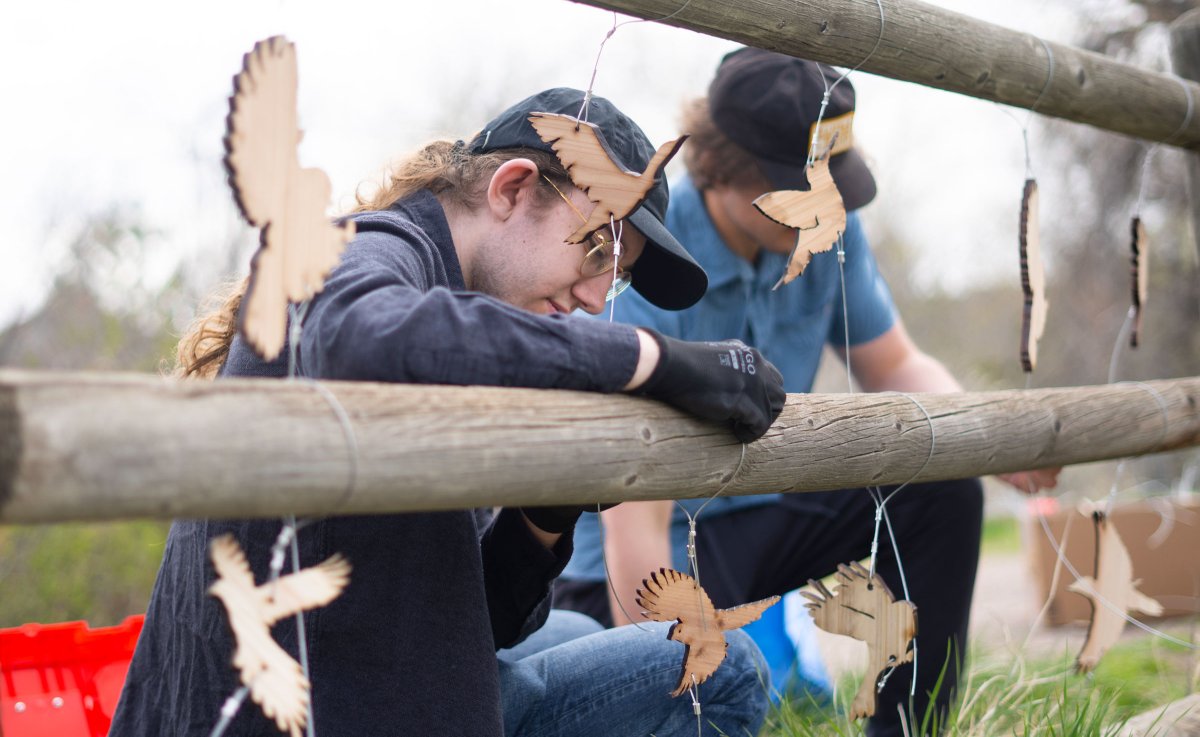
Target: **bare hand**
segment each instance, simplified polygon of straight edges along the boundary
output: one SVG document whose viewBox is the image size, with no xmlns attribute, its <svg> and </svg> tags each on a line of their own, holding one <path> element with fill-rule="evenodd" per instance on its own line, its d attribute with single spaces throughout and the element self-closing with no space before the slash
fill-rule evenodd
<svg viewBox="0 0 1200 737">
<path fill-rule="evenodd" d="M 1043 489 L 1051 489 L 1056 488 L 1062 467 L 1052 468 L 1001 474 L 996 477 L 1025 494 L 1032 495 Z"/>
</svg>

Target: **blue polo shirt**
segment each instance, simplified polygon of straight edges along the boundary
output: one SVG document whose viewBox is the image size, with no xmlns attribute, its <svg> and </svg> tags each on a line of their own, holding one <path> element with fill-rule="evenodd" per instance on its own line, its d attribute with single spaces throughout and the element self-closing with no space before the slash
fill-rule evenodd
<svg viewBox="0 0 1200 737">
<path fill-rule="evenodd" d="M 702 195 L 688 178 L 671 185 L 672 195 L 665 224 L 709 274 L 709 289 L 700 302 L 685 311 L 667 311 L 653 306 L 630 289 L 616 300 L 615 321 L 652 328 L 664 334 L 689 341 L 706 341 L 736 338 L 758 348 L 783 374 L 785 391 L 792 393 L 810 392 L 824 345 L 844 346 L 848 328 L 850 345 L 865 343 L 885 333 L 895 322 L 896 312 L 889 290 L 878 269 L 856 212 L 848 213 L 844 240 L 847 320 L 843 321 L 843 301 L 836 249 L 815 255 L 801 276 L 772 292 L 772 287 L 785 271 L 788 255 L 762 251 L 754 264 L 738 257 L 724 245 L 704 206 Z M 603 532 L 596 515 L 583 515 L 575 530 L 575 552 L 562 577 L 584 580 L 604 580 L 601 550 Z M 702 518 L 779 500 L 779 494 L 717 498 L 705 507 Z M 672 523 L 673 565 L 685 571 L 687 517 L 676 507 Z M 694 513 L 706 500 L 694 499 L 679 502 Z"/>
</svg>

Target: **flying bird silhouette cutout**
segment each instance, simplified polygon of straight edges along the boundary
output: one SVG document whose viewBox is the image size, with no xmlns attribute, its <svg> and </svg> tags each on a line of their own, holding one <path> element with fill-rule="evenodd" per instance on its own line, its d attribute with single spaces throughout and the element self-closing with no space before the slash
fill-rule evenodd
<svg viewBox="0 0 1200 737">
<path fill-rule="evenodd" d="M 1027 179 L 1023 191 L 1019 231 L 1021 280 L 1024 299 L 1021 346 L 1021 360 L 1024 371 L 1028 374 L 1036 368 L 1038 342 L 1044 334 L 1048 305 L 1045 293 L 1045 275 L 1040 247 L 1039 214 L 1039 198 L 1036 180 Z"/>
<path fill-rule="evenodd" d="M 1132 305 L 1134 312 L 1134 317 L 1130 337 L 1130 344 L 1132 348 L 1138 347 L 1141 334 L 1143 308 L 1148 294 L 1148 254 L 1149 242 L 1144 225 L 1139 216 L 1132 219 L 1131 231 Z"/>
<path fill-rule="evenodd" d="M 320 169 L 300 167 L 297 148 L 302 137 L 297 114 L 297 72 L 295 46 L 280 35 L 257 43 L 244 58 L 243 70 L 235 76 L 227 124 L 224 162 L 239 209 L 250 224 L 260 228 L 260 247 L 252 260 L 250 282 L 242 305 L 241 330 L 248 343 L 267 361 L 277 357 L 285 341 L 288 302 L 301 302 L 322 290 L 325 277 L 337 263 L 346 244 L 354 236 L 354 224 L 333 225 L 325 215 L 332 194 L 330 179 Z"/>
<path fill-rule="evenodd" d="M 687 136 L 669 141 L 658 148 L 642 173 L 623 170 L 616 162 L 599 127 L 564 114 L 533 112 L 528 119 L 540 138 L 550 145 L 566 168 L 573 182 L 596 206 L 584 224 L 566 240 L 571 243 L 580 243 L 597 229 L 610 223 L 610 218 L 621 221 L 635 211 L 654 184 L 655 177 L 683 144 Z"/>
<path fill-rule="evenodd" d="M 208 590 L 224 604 L 236 644 L 233 661 L 242 683 L 249 688 L 251 697 L 280 730 L 299 737 L 306 723 L 310 686 L 299 663 L 280 647 L 271 636 L 269 627 L 282 618 L 327 604 L 339 595 L 348 582 L 350 564 L 337 554 L 317 566 L 281 577 L 275 582 L 256 586 L 251 570 L 240 547 L 230 534 L 211 540 L 210 553 L 218 577 Z"/>
<path fill-rule="evenodd" d="M 1095 578 L 1083 577 L 1070 585 L 1067 590 L 1083 595 L 1092 605 L 1092 614 L 1086 639 L 1076 661 L 1077 672 L 1087 672 L 1095 668 L 1104 652 L 1117 641 L 1126 624 L 1124 613 L 1134 611 L 1153 616 L 1159 616 L 1163 613 L 1162 604 L 1136 590 L 1139 581 L 1134 581 L 1131 558 L 1117 531 L 1102 511 L 1092 513 L 1096 532 Z"/>
<path fill-rule="evenodd" d="M 725 657 L 729 646 L 722 632 L 742 627 L 758 619 L 766 609 L 778 602 L 780 597 L 775 596 L 729 609 L 716 609 L 706 593 L 691 576 L 671 569 L 662 568 L 643 581 L 643 587 L 638 589 L 636 601 L 650 620 L 665 622 L 677 620 L 668 633 L 668 638 L 683 643 L 685 647 L 684 659 L 679 683 L 671 695 L 676 698 L 693 686 L 704 682 L 715 672 Z"/>
<path fill-rule="evenodd" d="M 753 205 L 766 217 L 782 225 L 797 229 L 797 240 L 784 274 L 772 289 L 788 283 L 802 274 L 814 254 L 829 251 L 845 231 L 847 218 L 843 201 L 829 170 L 829 157 L 838 137 L 835 133 L 824 153 L 810 164 L 806 173 L 810 187 L 808 191 L 794 190 L 780 190 L 766 193 L 754 200 Z"/>
<path fill-rule="evenodd" d="M 916 633 L 916 607 L 908 601 L 897 601 L 879 575 L 873 575 L 857 561 L 847 565 L 839 565 L 836 576 L 839 583 L 833 593 L 819 581 L 808 581 L 818 593 L 800 592 L 811 601 L 806 604 L 817 626 L 831 633 L 845 635 L 866 642 L 868 649 L 868 671 L 851 705 L 850 718 L 855 719 L 872 716 L 876 707 L 876 682 L 883 671 L 913 660 L 913 652 L 909 644 Z"/>
</svg>

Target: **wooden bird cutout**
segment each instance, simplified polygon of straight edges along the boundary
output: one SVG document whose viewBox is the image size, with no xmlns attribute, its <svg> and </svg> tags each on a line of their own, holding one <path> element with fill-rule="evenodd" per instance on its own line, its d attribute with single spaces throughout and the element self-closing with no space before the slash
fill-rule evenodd
<svg viewBox="0 0 1200 737">
<path fill-rule="evenodd" d="M 829 170 L 829 157 L 838 137 L 835 133 L 824 154 L 813 161 L 806 173 L 810 187 L 808 191 L 782 190 L 765 193 L 753 201 L 753 205 L 765 216 L 782 225 L 797 229 L 797 240 L 784 274 L 772 289 L 788 283 L 804 272 L 814 254 L 829 251 L 845 231 L 847 218 L 843 201 Z"/>
<path fill-rule="evenodd" d="M 636 210 L 652 187 L 659 172 L 681 147 L 687 136 L 670 141 L 659 147 L 642 173 L 627 171 L 618 166 L 599 128 L 594 125 L 564 114 L 533 112 L 528 119 L 541 139 L 550 145 L 568 171 L 573 183 L 596 205 L 586 222 L 566 240 L 571 243 L 580 243 L 599 228 L 610 223 L 610 219 L 622 220 Z"/>
<path fill-rule="evenodd" d="M 1095 578 L 1084 577 L 1071 584 L 1067 589 L 1090 599 L 1092 614 L 1086 639 L 1076 661 L 1076 671 L 1083 673 L 1095 668 L 1104 652 L 1117 641 L 1126 623 L 1123 613 L 1134 611 L 1153 616 L 1160 616 L 1164 610 L 1159 602 L 1136 590 L 1138 581 L 1134 581 L 1131 558 L 1117 531 L 1102 511 L 1094 511 L 1092 515 L 1096 530 Z"/>
<path fill-rule="evenodd" d="M 1148 292 L 1148 253 L 1149 243 L 1144 225 L 1139 217 L 1134 217 L 1132 221 L 1131 257 L 1132 277 L 1132 304 L 1134 311 L 1133 325 L 1130 336 L 1130 344 L 1133 349 L 1138 347 L 1141 331 L 1143 310 Z"/>
<path fill-rule="evenodd" d="M 677 620 L 668 633 L 668 639 L 683 643 L 685 647 L 684 659 L 679 683 L 671 695 L 676 698 L 693 686 L 704 682 L 714 673 L 725 657 L 729 646 L 722 632 L 742 627 L 758 619 L 766 609 L 778 602 L 780 597 L 775 596 L 728 609 L 716 609 L 706 593 L 691 576 L 671 569 L 659 568 L 637 591 L 637 602 L 651 620 L 663 622 Z"/>
<path fill-rule="evenodd" d="M 1025 183 L 1022 200 L 1019 235 L 1021 280 L 1024 298 L 1021 346 L 1021 360 L 1024 371 L 1028 373 L 1035 369 L 1037 361 L 1037 345 L 1044 332 L 1048 306 L 1045 291 L 1045 278 L 1040 246 L 1040 238 L 1038 222 L 1039 202 L 1037 181 L 1029 178 Z"/>
<path fill-rule="evenodd" d="M 845 635 L 866 642 L 868 649 L 868 671 L 851 705 L 850 718 L 855 719 L 873 716 L 876 706 L 876 683 L 881 672 L 912 660 L 913 654 L 910 643 L 916 633 L 916 607 L 909 601 L 897 601 L 879 575 L 872 576 L 859 562 L 839 565 L 837 576 L 839 584 L 832 593 L 819 581 L 808 581 L 818 593 L 800 592 L 811 601 L 806 604 L 817 626 L 833 634 Z"/>
<path fill-rule="evenodd" d="M 243 70 L 235 76 L 227 124 L 224 162 L 239 209 L 250 224 L 260 228 L 260 248 L 252 259 L 250 280 L 242 307 L 240 328 L 244 337 L 260 356 L 269 361 L 277 357 L 285 341 L 288 302 L 301 302 L 322 290 L 325 276 L 332 270 L 355 231 L 353 221 L 336 226 L 324 215 L 333 191 L 328 176 L 318 168 L 301 169 L 297 149 L 302 136 L 297 115 L 297 65 L 294 45 L 278 35 L 258 43 L 244 58 Z"/>
<path fill-rule="evenodd" d="M 270 634 L 270 626 L 285 617 L 327 604 L 339 595 L 348 582 L 350 564 L 338 554 L 317 566 L 281 577 L 277 581 L 257 586 L 244 554 L 232 535 L 225 535 L 211 540 L 210 553 L 218 578 L 207 590 L 224 604 L 236 645 L 232 664 L 239 670 L 240 681 L 249 688 L 251 697 L 280 730 L 294 737 L 300 737 L 307 720 L 310 686 L 299 663 L 278 645 Z"/>
</svg>

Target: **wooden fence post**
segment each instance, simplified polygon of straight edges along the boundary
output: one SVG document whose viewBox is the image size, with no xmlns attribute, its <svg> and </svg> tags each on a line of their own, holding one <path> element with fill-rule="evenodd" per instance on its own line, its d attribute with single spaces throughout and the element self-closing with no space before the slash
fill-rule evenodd
<svg viewBox="0 0 1200 737">
<path fill-rule="evenodd" d="M 659 402 L 620 395 L 490 387 L 467 387 L 269 380 L 176 381 L 137 375 L 0 371 L 0 524 L 133 517 L 233 517 L 389 513 L 493 506 L 607 502 L 818 490 L 948 479 L 1101 460 L 1200 445 L 1200 377 L 1087 387 L 950 394 L 793 394 L 767 435 L 744 449 L 724 426 L 699 421 Z M 356 442 L 351 443 L 333 402 L 345 411 Z"/>
<path fill-rule="evenodd" d="M 1200 8 L 1189 11 L 1180 17 L 1171 25 L 1171 49 L 1173 66 L 1177 74 L 1187 79 L 1200 81 Z M 1196 251 L 1197 263 L 1200 264 L 1200 153 L 1192 153 L 1187 159 L 1188 185 L 1191 207 L 1193 238 Z M 1193 117 L 1200 118 L 1200 98 L 1194 101 Z"/>
<path fill-rule="evenodd" d="M 1036 105 L 1037 113 L 1066 119 L 1154 142 L 1168 140 L 1173 145 L 1200 152 L 1200 115 L 1195 115 L 1181 131 L 1189 94 L 1178 79 L 1087 51 L 1041 39 L 916 0 L 882 0 L 884 21 L 881 34 L 880 11 L 876 0 L 740 0 L 574 0 L 579 2 L 794 56 L 847 67 L 860 66 L 862 71 L 1028 109 Z M 1192 98 L 1200 104 L 1200 84 L 1186 83 Z"/>
</svg>

